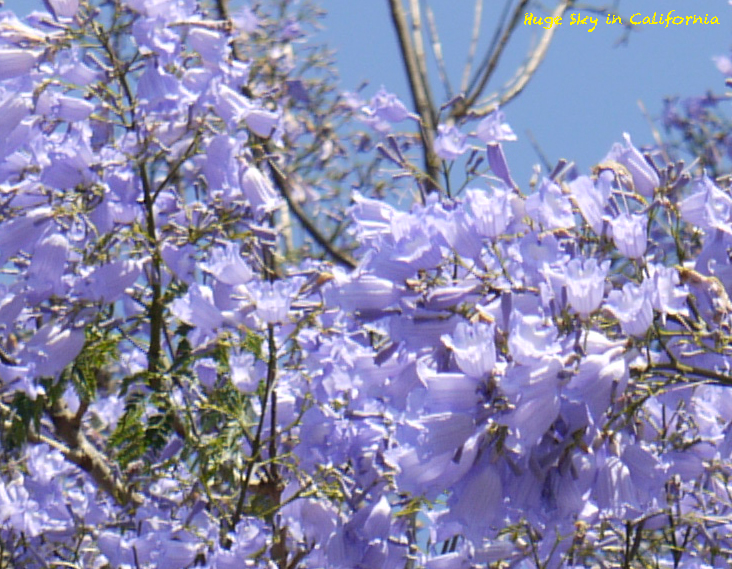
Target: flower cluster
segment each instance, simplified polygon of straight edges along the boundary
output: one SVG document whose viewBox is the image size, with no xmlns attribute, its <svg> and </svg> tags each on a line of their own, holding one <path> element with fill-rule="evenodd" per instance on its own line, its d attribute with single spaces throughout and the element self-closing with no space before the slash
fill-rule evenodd
<svg viewBox="0 0 732 569">
<path fill-rule="evenodd" d="M 501 111 L 487 115 L 470 133 L 466 124 L 438 125 L 432 150 L 447 166 L 471 150 L 463 191 L 442 190 L 414 167 L 415 137 L 392 131 L 417 119 L 397 97 L 382 88 L 367 104 L 354 95 L 334 101 L 330 115 L 317 114 L 314 99 L 326 97 L 297 65 L 305 16 L 270 16 L 260 7 L 210 13 L 194 0 L 131 0 L 97 7 L 82 1 L 48 0 L 49 12 L 35 12 L 24 21 L 0 12 L 0 382 L 0 438 L 6 458 L 0 472 L 0 565 L 135 568 L 408 568 L 631 566 L 635 557 L 652 566 L 714 566 L 725 562 L 731 549 L 732 302 L 732 197 L 722 181 L 640 151 L 627 135 L 586 175 L 560 165 L 524 191 L 512 178 L 502 145 L 516 138 Z M 377 132 L 376 151 L 424 201 L 402 209 L 366 187 L 353 192 L 339 239 L 326 239 L 309 217 L 326 209 L 306 179 L 347 151 L 331 128 L 311 123 L 350 116 Z M 361 132 L 354 144 L 362 152 L 370 135 Z M 315 256 L 322 249 L 336 264 Z"/>
</svg>

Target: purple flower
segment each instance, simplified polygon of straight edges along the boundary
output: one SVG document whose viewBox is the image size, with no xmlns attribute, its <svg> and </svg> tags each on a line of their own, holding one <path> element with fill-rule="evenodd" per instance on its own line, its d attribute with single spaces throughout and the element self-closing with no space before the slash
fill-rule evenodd
<svg viewBox="0 0 732 569">
<path fill-rule="evenodd" d="M 337 268 L 334 272 L 334 281 L 325 292 L 327 300 L 334 305 L 340 306 L 345 311 L 380 311 L 399 302 L 401 295 L 400 290 L 389 280 L 366 273 L 353 273 L 347 276 Z"/>
<path fill-rule="evenodd" d="M 544 357 L 540 359 L 536 358 L 532 361 L 522 360 L 526 364 L 507 369 L 504 377 L 500 378 L 500 386 L 513 408 L 501 421 L 512 430 L 507 442 L 507 446 L 518 452 L 525 453 L 541 438 L 556 420 L 560 410 L 559 385 L 559 373 L 562 367 L 561 360 L 556 357 Z"/>
<path fill-rule="evenodd" d="M 394 94 L 387 92 L 383 86 L 372 98 L 369 105 L 362 108 L 362 111 L 366 117 L 365 121 L 373 128 L 379 132 L 386 132 L 390 129 L 392 124 L 400 122 L 411 117 L 407 107 Z"/>
<path fill-rule="evenodd" d="M 205 65 L 217 65 L 228 56 L 228 38 L 223 34 L 218 31 L 194 27 L 188 31 L 188 39 L 192 48 L 200 54 Z"/>
<path fill-rule="evenodd" d="M 55 322 L 49 322 L 40 328 L 28 342 L 19 355 L 22 360 L 33 363 L 36 377 L 49 376 L 55 376 L 74 360 L 81 351 L 85 342 L 84 331 L 82 327 L 72 328 L 66 328 Z"/>
<path fill-rule="evenodd" d="M 568 185 L 583 217 L 597 235 L 602 235 L 604 222 L 603 218 L 605 207 L 608 202 L 609 193 L 606 195 L 602 190 L 603 185 L 593 183 L 592 179 L 587 176 L 581 176 L 569 182 Z M 605 170 L 601 172 L 600 177 L 607 176 L 612 177 L 612 172 Z"/>
<path fill-rule="evenodd" d="M 255 359 L 253 354 L 246 352 L 236 353 L 232 351 L 229 355 L 229 364 L 231 372 L 231 383 L 242 393 L 254 393 L 259 385 L 260 375 L 259 370 L 255 370 Z"/>
<path fill-rule="evenodd" d="M 614 290 L 609 293 L 605 305 L 618 319 L 624 333 L 640 337 L 644 336 L 653 319 L 653 311 L 651 299 L 652 293 L 650 286 L 653 281 L 644 281 L 643 285 L 639 286 L 633 283 L 626 283 L 623 287 L 622 291 Z"/>
<path fill-rule="evenodd" d="M 545 177 L 536 192 L 526 198 L 526 211 L 534 220 L 538 222 L 547 230 L 566 228 L 571 228 L 575 226 L 575 221 L 571 203 L 556 183 Z"/>
<path fill-rule="evenodd" d="M 0 81 L 12 78 L 26 75 L 31 71 L 40 57 L 41 53 L 28 49 L 22 49 L 4 48 L 0 50 Z"/>
<path fill-rule="evenodd" d="M 0 226 L 0 266 L 5 264 L 8 259 L 16 254 L 21 250 L 31 251 L 38 239 L 43 235 L 45 227 L 51 219 L 52 213 L 50 208 L 45 207 L 34 209 L 22 216 L 3 222 Z"/>
<path fill-rule="evenodd" d="M 151 59 L 147 63 L 145 70 L 140 77 L 138 87 L 138 95 L 141 107 L 150 112 L 166 112 L 175 110 L 181 107 L 186 100 L 190 99 L 190 95 L 183 87 L 180 81 L 172 74 L 167 72 Z"/>
<path fill-rule="evenodd" d="M 498 520 L 503 512 L 504 490 L 499 471 L 493 464 L 478 464 L 458 484 L 448 502 L 450 509 L 450 517 L 454 517 L 472 532 L 479 534 Z"/>
<path fill-rule="evenodd" d="M 523 365 L 532 365 L 543 358 L 558 354 L 560 347 L 557 341 L 557 328 L 536 314 L 524 315 L 515 311 L 511 318 L 508 344 L 511 354 L 516 362 Z"/>
<path fill-rule="evenodd" d="M 195 274 L 195 266 L 196 260 L 194 255 L 196 251 L 195 247 L 188 243 L 180 247 L 166 241 L 161 248 L 161 256 L 168 267 L 179 280 L 186 283 L 191 283 Z"/>
<path fill-rule="evenodd" d="M 73 18 L 77 13 L 79 6 L 79 0 L 44 0 L 44 3 L 49 10 L 57 19 L 62 18 Z"/>
<path fill-rule="evenodd" d="M 638 259 L 642 258 L 646 250 L 647 244 L 647 236 L 646 234 L 648 221 L 647 216 L 638 214 L 621 213 L 619 216 L 612 220 L 611 224 L 614 242 L 619 251 L 626 257 L 633 259 Z"/>
<path fill-rule="evenodd" d="M 610 265 L 610 261 L 604 261 L 600 265 L 594 257 L 589 259 L 572 259 L 565 267 L 564 273 L 568 299 L 573 308 L 585 319 L 600 306 L 604 295 L 605 281 Z"/>
<path fill-rule="evenodd" d="M 496 110 L 484 118 L 478 125 L 476 135 L 483 143 L 489 144 L 493 143 L 518 140 L 516 136 L 509 125 L 504 121 L 505 117 L 503 112 Z"/>
<path fill-rule="evenodd" d="M 249 100 L 226 85 L 219 84 L 216 88 L 213 103 L 214 108 L 219 116 L 226 122 L 229 128 L 230 132 L 236 131 L 240 120 L 246 115 L 250 108 L 250 104 Z"/>
<path fill-rule="evenodd" d="M 224 319 L 220 311 L 214 303 L 212 290 L 207 286 L 193 283 L 184 297 L 174 300 L 171 304 L 171 312 L 180 320 L 190 325 L 200 328 L 205 332 L 210 332 L 214 331 L 223 324 Z"/>
<path fill-rule="evenodd" d="M 509 188 L 515 188 L 517 187 L 511 176 L 510 170 L 507 163 L 502 147 L 500 143 L 491 142 L 487 144 L 486 151 L 488 162 L 492 172 L 497 177 Z"/>
<path fill-rule="evenodd" d="M 434 150 L 438 157 L 445 160 L 454 160 L 458 157 L 466 152 L 469 148 L 467 142 L 467 135 L 462 134 L 454 125 L 448 126 L 441 123 L 438 127 L 438 135 L 434 142 Z"/>
<path fill-rule="evenodd" d="M 279 125 L 281 117 L 279 112 L 267 110 L 261 107 L 253 106 L 244 114 L 244 119 L 249 129 L 257 135 L 263 138 L 269 138 L 274 134 Z"/>
<path fill-rule="evenodd" d="M 615 161 L 625 166 L 632 176 L 634 188 L 640 194 L 646 197 L 653 197 L 654 191 L 660 185 L 660 180 L 656 171 L 648 162 L 636 147 L 634 147 L 629 134 L 624 133 L 625 145 L 615 144 L 603 161 Z"/>
<path fill-rule="evenodd" d="M 34 379 L 35 373 L 35 364 L 31 362 L 27 365 L 11 366 L 0 363 L 0 378 L 5 386 L 11 387 L 15 391 L 20 391 L 26 394 L 30 400 L 35 401 L 39 395 L 45 395 L 45 390 L 42 385 L 37 385 Z"/>
<path fill-rule="evenodd" d="M 148 258 L 132 260 L 128 259 L 113 261 L 105 265 L 99 266 L 88 274 L 77 279 L 72 291 L 80 296 L 97 301 L 114 302 L 124 294 L 126 289 L 132 286 L 141 274 L 142 269 L 149 260 Z"/>
<path fill-rule="evenodd" d="M 43 522 L 48 516 L 40 507 L 39 503 L 31 498 L 28 491 L 24 485 L 22 475 L 18 475 L 9 485 L 0 480 L 0 526 L 7 524 L 16 531 L 24 533 L 30 537 L 34 537 L 41 534 L 45 530 Z"/>
<path fill-rule="evenodd" d="M 317 543 L 327 543 L 337 526 L 338 518 L 338 512 L 334 505 L 325 498 L 299 498 L 286 504 L 280 511 L 287 521 L 288 528 L 294 535 L 296 539 L 307 539 Z"/>
<path fill-rule="evenodd" d="M 215 386 L 218 379 L 217 366 L 215 361 L 211 358 L 205 358 L 196 361 L 192 368 L 198 379 L 201 384 L 208 389 L 213 389 Z"/>
<path fill-rule="evenodd" d="M 64 294 L 65 287 L 61 280 L 69 253 L 69 242 L 62 234 L 52 234 L 38 242 L 27 274 L 30 288 L 29 297 L 30 302 L 37 303 L 54 295 L 60 296 Z"/>
<path fill-rule="evenodd" d="M 268 323 L 283 323 L 288 322 L 288 315 L 291 305 L 304 281 L 299 278 L 294 278 L 289 280 L 279 280 L 273 283 L 261 281 L 250 283 L 249 289 L 255 301 L 256 307 L 256 315 L 264 321 Z"/>
<path fill-rule="evenodd" d="M 652 304 L 654 309 L 662 313 L 665 322 L 665 314 L 687 313 L 687 308 L 686 301 L 688 294 L 688 288 L 679 286 L 680 282 L 679 272 L 676 269 L 659 265 L 652 264 L 647 266 L 652 283 L 650 287 L 652 291 Z"/>
<path fill-rule="evenodd" d="M 208 261 L 201 264 L 201 268 L 212 275 L 220 282 L 229 285 L 235 285 L 244 284 L 250 281 L 253 277 L 253 271 L 242 257 L 240 251 L 240 246 L 233 242 L 228 241 L 223 244 L 223 247 L 217 247 L 211 250 Z"/>
<path fill-rule="evenodd" d="M 466 201 L 474 218 L 475 228 L 480 235 L 491 238 L 495 238 L 503 234 L 513 217 L 513 211 L 511 207 L 511 195 L 506 189 L 493 188 L 490 195 L 483 190 L 471 189 L 466 190 Z"/>
<path fill-rule="evenodd" d="M 241 195 L 239 172 L 239 162 L 237 157 L 240 151 L 240 141 L 223 133 L 212 137 L 207 143 L 205 157 L 200 162 L 202 174 L 205 178 L 208 185 L 213 191 L 220 192 L 228 198 L 226 201 L 231 201 Z"/>
<path fill-rule="evenodd" d="M 492 371 L 496 361 L 495 342 L 494 338 L 495 332 L 495 326 L 479 322 L 472 324 L 465 322 L 460 322 L 451 336 L 442 336 L 442 341 L 453 353 L 459 368 L 468 375 L 479 378 Z"/>
<path fill-rule="evenodd" d="M 424 361 L 419 361 L 417 371 L 420 379 L 427 389 L 426 399 L 424 405 L 426 410 L 431 413 L 448 412 L 456 413 L 473 411 L 478 403 L 478 380 L 460 373 L 438 373 L 427 366 Z"/>
<path fill-rule="evenodd" d="M 732 199 L 729 195 L 718 188 L 710 178 L 703 176 L 693 182 L 693 193 L 679 204 L 682 219 L 705 230 L 718 229 L 728 234 L 732 234 Z"/>
<path fill-rule="evenodd" d="M 281 205 L 282 201 L 269 178 L 262 173 L 259 169 L 254 166 L 245 166 L 242 171 L 240 178 L 241 187 L 245 195 L 249 201 L 253 209 L 259 211 L 270 212 L 275 210 Z"/>
</svg>

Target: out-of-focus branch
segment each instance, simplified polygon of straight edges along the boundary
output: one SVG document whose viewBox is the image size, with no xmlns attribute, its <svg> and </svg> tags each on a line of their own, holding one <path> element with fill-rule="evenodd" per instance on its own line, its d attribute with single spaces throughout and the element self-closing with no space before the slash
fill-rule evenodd
<svg viewBox="0 0 732 569">
<path fill-rule="evenodd" d="M 419 55 L 411 38 L 406 14 L 401 0 L 389 0 L 391 16 L 396 31 L 415 108 L 421 120 L 423 145 L 425 154 L 425 169 L 428 181 L 438 179 L 440 161 L 434 151 L 436 113 L 431 100 L 430 89 L 425 74 L 421 70 L 426 68 L 423 49 L 421 53 L 422 62 L 419 61 Z M 433 191 L 436 187 L 430 186 L 427 191 Z"/>
<path fill-rule="evenodd" d="M 459 118 L 467 114 L 480 97 L 488 82 L 495 70 L 519 22 L 524 11 L 530 0 L 520 0 L 513 12 L 509 22 L 485 65 L 477 71 L 479 77 L 473 88 L 467 93 L 465 99 L 453 106 L 452 117 Z M 568 3 L 567 0 L 562 3 Z"/>
<path fill-rule="evenodd" d="M 471 39 L 462 78 L 461 80 L 460 89 L 463 94 L 468 90 L 468 83 L 472 66 L 477 48 L 478 41 L 480 36 L 480 26 L 482 18 L 483 0 L 476 0 L 473 21 L 473 28 L 471 34 Z"/>
<path fill-rule="evenodd" d="M 473 108 L 470 113 L 475 116 L 481 116 L 486 115 L 509 102 L 521 93 L 532 78 L 545 57 L 558 26 L 553 26 L 549 29 L 545 30 L 538 44 L 529 54 L 526 63 L 518 70 L 514 80 L 500 96 L 495 95 L 488 97 L 494 101 L 480 107 Z M 562 0 L 553 11 L 552 16 L 554 18 L 562 17 L 572 2 L 572 0 Z"/>
<path fill-rule="evenodd" d="M 448 100 L 453 99 L 453 90 L 449 79 L 442 51 L 442 44 L 439 35 L 434 13 L 430 6 L 426 5 L 426 13 L 428 25 L 428 30 L 432 47 L 432 50 L 436 60 L 440 80 L 443 85 Z"/>
<path fill-rule="evenodd" d="M 424 93 L 430 108 L 433 122 L 436 120 L 434 100 L 431 93 L 431 88 L 427 68 L 427 58 L 423 40 L 422 19 L 420 0 L 409 0 L 413 44 L 416 57 L 417 67 L 420 77 L 425 89 Z"/>
</svg>

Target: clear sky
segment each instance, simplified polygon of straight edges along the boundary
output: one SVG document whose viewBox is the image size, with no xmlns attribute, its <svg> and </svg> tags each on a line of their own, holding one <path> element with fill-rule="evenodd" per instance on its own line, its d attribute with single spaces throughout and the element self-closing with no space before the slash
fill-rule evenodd
<svg viewBox="0 0 732 569">
<path fill-rule="evenodd" d="M 525 133 L 529 130 L 552 163 L 561 157 L 574 160 L 584 171 L 601 160 L 614 142 L 622 142 L 622 133 L 628 131 L 637 145 L 653 143 L 651 132 L 638 106 L 638 100 L 642 100 L 652 118 L 660 116 L 663 97 L 700 95 L 711 89 L 719 93 L 724 92 L 724 81 L 710 57 L 728 53 L 732 37 L 732 6 L 723 0 L 621 0 L 618 9 L 620 16 L 664 14 L 674 9 L 678 15 L 716 16 L 721 24 L 680 26 L 638 25 L 626 45 L 614 47 L 622 28 L 606 24 L 602 18 L 594 31 L 588 33 L 589 25 L 572 25 L 566 16 L 554 36 L 554 42 L 541 68 L 523 93 L 503 110 L 520 141 L 507 145 L 506 151 L 515 180 L 523 186 L 531 176 L 531 166 L 539 161 Z M 385 0 L 322 0 L 329 14 L 325 21 L 327 38 L 337 50 L 343 87 L 352 89 L 367 78 L 371 83 L 364 93 L 370 95 L 382 84 L 411 102 Z M 427 0 L 434 10 L 448 70 L 453 82 L 459 84 L 471 30 L 474 0 Z M 536 40 L 543 29 L 521 25 L 516 41 L 492 88 L 502 87 L 522 61 L 532 40 Z M 502 0 L 484 0 L 485 7 L 482 20 L 483 42 L 487 44 Z M 588 0 L 582 4 L 611 4 L 608 0 L 593 2 Z M 435 86 L 435 96 L 443 91 Z"/>
<path fill-rule="evenodd" d="M 711 56 L 728 53 L 732 37 L 732 6 L 723 0 L 620 0 L 617 12 L 624 17 L 661 15 L 675 9 L 675 15 L 717 16 L 720 25 L 636 25 L 627 45 L 613 46 L 622 33 L 618 25 L 608 25 L 602 17 L 593 32 L 589 32 L 590 25 L 572 25 L 567 15 L 555 34 L 555 40 L 544 63 L 523 94 L 503 110 L 520 141 L 507 146 L 506 150 L 515 180 L 524 186 L 531 175 L 531 166 L 539 161 L 526 133 L 530 130 L 544 153 L 553 162 L 562 157 L 574 160 L 583 171 L 598 162 L 615 142 L 621 141 L 623 131 L 629 132 L 637 145 L 652 144 L 651 131 L 637 104 L 641 99 L 654 119 L 661 113 L 663 97 L 700 95 L 711 89 L 717 92 L 724 91 L 724 81 L 711 60 Z M 321 38 L 336 49 L 343 90 L 353 90 L 365 79 L 370 83 L 363 94 L 368 97 L 382 85 L 401 96 L 406 103 L 411 102 L 387 6 L 387 0 L 319 0 L 328 12 Z M 434 10 L 449 74 L 454 84 L 459 85 L 473 18 L 474 0 L 420 0 L 430 4 Z M 537 40 L 543 28 L 521 25 L 491 90 L 504 84 L 523 60 L 531 42 Z M 486 47 L 503 0 L 484 0 L 485 7 L 481 25 L 481 46 Z M 5 0 L 5 7 L 22 14 L 42 7 L 42 0 Z M 432 86 L 438 99 L 444 92 L 438 83 Z M 600 0 L 595 4 L 611 4 L 608 0 Z"/>
</svg>

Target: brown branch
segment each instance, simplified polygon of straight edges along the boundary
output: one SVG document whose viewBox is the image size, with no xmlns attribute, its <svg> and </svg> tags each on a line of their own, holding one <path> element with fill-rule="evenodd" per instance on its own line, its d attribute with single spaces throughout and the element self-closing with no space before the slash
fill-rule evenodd
<svg viewBox="0 0 732 569">
<path fill-rule="evenodd" d="M 419 0 L 409 0 L 412 32 L 412 36 L 418 71 L 424 88 L 424 93 L 431 111 L 432 121 L 435 122 L 436 118 L 434 100 L 431 93 L 431 88 L 427 69 L 426 52 L 423 41 L 422 22 L 421 10 Z"/>
<path fill-rule="evenodd" d="M 466 93 L 466 97 L 464 101 L 457 104 L 453 107 L 452 117 L 459 118 L 465 115 L 480 97 L 488 82 L 495 70 L 519 22 L 523 12 L 530 0 L 520 0 L 519 4 L 515 8 L 509 23 L 502 34 L 489 59 L 483 68 L 476 83 L 475 87 L 472 88 L 470 93 Z"/>
<path fill-rule="evenodd" d="M 122 506 L 131 505 L 138 506 L 143 503 L 143 497 L 132 489 L 125 481 L 116 476 L 108 462 L 107 458 L 89 442 L 81 427 L 81 420 L 83 413 L 73 413 L 61 402 L 57 402 L 49 412 L 55 430 L 55 434 L 62 442 L 33 431 L 29 431 L 28 440 L 36 444 L 45 443 L 61 452 L 68 461 L 76 465 L 91 476 L 99 488 L 114 498 L 117 503 Z"/>
<path fill-rule="evenodd" d="M 334 260 L 348 268 L 352 269 L 356 267 L 357 263 L 351 256 L 335 247 L 318 229 L 302 207 L 293 197 L 294 192 L 291 184 L 287 177 L 278 166 L 273 158 L 269 157 L 265 159 L 269 166 L 276 184 L 281 193 L 285 199 L 289 208 L 294 214 L 303 227 L 311 236 Z"/>
<path fill-rule="evenodd" d="M 421 132 L 425 156 L 425 169 L 427 181 L 437 180 L 440 167 L 440 161 L 434 151 L 436 113 L 431 101 L 429 87 L 425 77 L 419 70 L 425 65 L 420 63 L 418 53 L 410 37 L 408 21 L 401 0 L 389 0 L 392 21 L 396 31 L 409 84 L 414 106 L 420 118 L 422 127 Z M 436 189 L 433 183 L 429 183 L 427 190 L 432 192 Z"/>
</svg>

